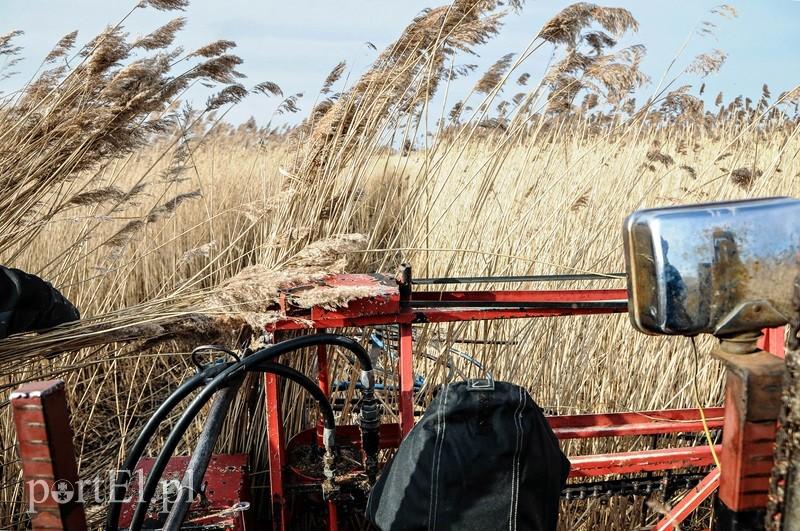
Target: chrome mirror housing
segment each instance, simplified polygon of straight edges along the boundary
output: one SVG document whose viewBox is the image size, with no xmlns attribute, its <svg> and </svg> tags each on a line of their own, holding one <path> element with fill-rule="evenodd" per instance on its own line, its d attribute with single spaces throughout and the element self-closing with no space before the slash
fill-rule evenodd
<svg viewBox="0 0 800 531">
<path fill-rule="evenodd" d="M 647 334 L 692 335 L 707 333 L 722 336 L 786 324 L 793 310 L 794 281 L 800 271 L 800 201 L 790 198 L 759 199 L 642 210 L 632 213 L 624 223 L 623 234 L 628 282 L 629 312 L 634 327 Z"/>
</svg>

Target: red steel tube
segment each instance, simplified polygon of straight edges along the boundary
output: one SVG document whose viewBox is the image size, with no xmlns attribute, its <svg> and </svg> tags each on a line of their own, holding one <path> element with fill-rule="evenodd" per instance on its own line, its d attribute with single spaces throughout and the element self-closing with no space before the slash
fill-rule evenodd
<svg viewBox="0 0 800 531">
<path fill-rule="evenodd" d="M 693 488 L 653 527 L 653 531 L 672 531 L 681 523 L 718 488 L 720 481 L 720 472 L 719 468 L 714 468 L 711 472 L 700 481 L 700 483 Z"/>
<path fill-rule="evenodd" d="M 400 325 L 399 352 L 399 362 L 400 409 L 399 413 L 400 421 L 401 437 L 405 437 L 410 431 L 414 424 L 413 397 L 413 347 L 412 326 L 409 324 Z"/>
<path fill-rule="evenodd" d="M 468 301 L 503 302 L 522 302 L 526 303 L 549 302 L 596 302 L 616 300 L 621 301 L 627 301 L 627 291 L 623 289 L 584 289 L 580 290 L 516 290 L 468 291 L 415 291 L 412 295 L 412 307 L 414 301 L 451 301 L 455 302 Z"/>
<path fill-rule="evenodd" d="M 668 470 L 708 466 L 714 462 L 709 446 L 697 446 L 695 447 L 675 448 L 606 454 L 570 457 L 571 468 L 569 477 L 587 477 L 602 476 L 614 474 L 628 474 L 642 472 Z M 720 444 L 714 447 L 718 455 L 722 449 Z"/>
<path fill-rule="evenodd" d="M 267 429 L 269 460 L 269 471 L 270 493 L 272 504 L 272 527 L 274 531 L 284 531 L 286 527 L 288 514 L 285 501 L 283 471 L 286 464 L 286 453 L 284 443 L 283 423 L 281 412 L 279 383 L 276 375 L 267 372 L 264 377 L 267 424 Z"/>
<path fill-rule="evenodd" d="M 577 415 L 551 416 L 547 419 L 555 434 L 560 439 L 573 439 L 603 437 L 616 437 L 686 432 L 691 433 L 699 432 L 704 429 L 699 410 L 694 408 L 670 410 Z M 709 429 L 722 428 L 724 420 L 724 407 L 715 407 L 703 409 Z"/>
</svg>

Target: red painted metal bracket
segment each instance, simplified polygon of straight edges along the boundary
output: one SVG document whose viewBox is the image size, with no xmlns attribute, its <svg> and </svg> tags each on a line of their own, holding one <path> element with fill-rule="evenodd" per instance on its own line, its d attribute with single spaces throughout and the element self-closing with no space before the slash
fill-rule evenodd
<svg viewBox="0 0 800 531">
<path fill-rule="evenodd" d="M 253 511 L 250 507 L 248 454 L 217 454 L 212 456 L 203 481 L 203 494 L 192 506 L 183 525 L 188 529 L 225 529 L 231 531 L 245 531 L 254 527 Z M 123 505 L 120 517 L 120 528 L 129 528 L 135 508 L 136 494 L 141 487 L 139 481 L 149 474 L 155 460 L 151 458 L 143 458 L 138 464 L 129 489 L 130 502 Z M 190 456 L 176 456 L 171 458 L 162 477 L 164 481 L 175 481 L 180 482 L 189 463 Z M 157 503 L 153 503 L 144 523 L 144 529 L 157 529 L 164 525 L 167 512 Z"/>
<path fill-rule="evenodd" d="M 409 324 L 404 324 L 400 326 L 398 371 L 400 387 L 399 409 L 401 437 L 405 437 L 410 431 L 414 424 L 413 397 L 413 363 L 412 326 Z"/>
<path fill-rule="evenodd" d="M 770 475 L 773 465 L 773 453 L 778 417 L 782 402 L 781 394 L 785 367 L 783 360 L 762 350 L 752 354 L 729 354 L 718 349 L 714 354 L 726 364 L 725 415 L 723 435 L 723 450 L 720 456 L 721 466 L 721 477 L 719 500 L 730 510 L 736 512 L 765 509 L 768 498 Z"/>
<path fill-rule="evenodd" d="M 60 379 L 25 384 L 12 393 L 10 398 L 14 419 L 23 474 L 23 482 L 31 516 L 31 526 L 34 531 L 47 530 L 82 531 L 87 529 L 84 507 L 79 501 L 78 473 L 64 385 Z"/>
</svg>

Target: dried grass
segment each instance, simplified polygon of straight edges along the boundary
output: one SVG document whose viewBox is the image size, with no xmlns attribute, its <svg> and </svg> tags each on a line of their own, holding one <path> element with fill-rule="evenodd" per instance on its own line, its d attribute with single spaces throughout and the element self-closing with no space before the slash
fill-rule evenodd
<svg viewBox="0 0 800 531">
<path fill-rule="evenodd" d="M 417 275 L 535 274 L 568 271 L 614 272 L 623 268 L 618 224 L 636 208 L 693 201 L 799 193 L 797 88 L 773 100 L 767 88 L 756 103 L 739 96 L 725 103 L 720 95 L 713 113 L 677 81 L 638 108 L 629 91 L 645 80 L 638 67 L 644 48 L 617 49 L 614 41 L 637 26 L 630 12 L 583 3 L 566 9 L 543 27 L 540 42 L 516 55 L 524 58 L 544 42 L 557 45 L 553 70 L 541 81 L 517 72 L 517 61 L 504 62 L 481 93 L 467 94 L 453 109 L 450 123 L 426 134 L 426 102 L 456 75 L 469 75 L 471 68 L 453 69 L 458 53 L 468 52 L 500 31 L 499 2 L 466 0 L 423 12 L 344 94 L 327 97 L 345 66 L 335 68 L 302 126 L 290 130 L 256 125 L 228 126 L 208 109 L 181 109 L 176 100 L 182 89 L 196 81 L 215 84 L 220 112 L 245 94 L 232 41 L 217 41 L 186 55 L 172 48 L 135 48 L 119 26 L 110 28 L 83 48 L 71 68 L 55 65 L 0 106 L 0 255 L 4 262 L 44 275 L 78 304 L 86 318 L 80 325 L 0 341 L 0 387 L 6 392 L 22 382 L 53 376 L 67 380 L 83 477 L 117 466 L 125 448 L 163 398 L 193 370 L 185 352 L 212 339 L 230 344 L 240 327 L 263 325 L 280 317 L 277 302 L 282 289 L 294 304 L 334 306 L 377 293 L 319 287 L 292 290 L 335 272 L 391 271 L 401 262 L 411 262 Z M 694 370 L 686 343 L 633 333 L 625 315 L 417 326 L 417 369 L 430 389 L 447 378 L 447 360 L 468 376 L 481 372 L 450 354 L 450 341 L 492 339 L 501 343 L 470 343 L 467 351 L 499 377 L 525 385 L 550 414 L 694 406 L 687 384 Z M 263 395 L 254 379 L 251 395 L 239 397 L 217 451 L 250 452 L 257 483 L 265 470 Z M 655 519 L 641 501 L 614 500 L 604 508 L 593 502 L 563 506 L 564 529 L 625 528 Z M 0 408 L 1 475 L 0 526 L 22 529 L 25 521 L 8 406 Z M 314 413 L 289 385 L 285 391 L 287 433 L 314 423 Z M 700 364 L 700 394 L 709 405 L 721 400 L 721 369 L 706 359 Z M 571 442 L 567 452 L 635 450 L 646 441 Z M 497 95 L 508 78 L 530 88 L 503 102 Z M 185 8 L 183 0 L 149 0 L 140 6 L 167 10 Z M 0 38 L 0 54 L 13 59 L 18 53 L 13 33 Z M 251 90 L 269 97 L 284 97 L 278 85 L 265 81 Z M 278 112 L 299 112 L 300 97 L 293 93 L 277 105 Z M 76 45 L 74 36 L 58 42 L 51 65 Z M 344 378 L 353 367 L 337 356 L 333 371 Z M 179 450 L 187 453 L 202 423 L 198 420 Z M 159 46 L 174 37 L 165 29 Z"/>
</svg>

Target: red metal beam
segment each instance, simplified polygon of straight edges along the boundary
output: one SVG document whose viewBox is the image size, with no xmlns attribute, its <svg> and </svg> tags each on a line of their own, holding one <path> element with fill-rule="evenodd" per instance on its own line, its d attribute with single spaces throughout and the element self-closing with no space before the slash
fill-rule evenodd
<svg viewBox="0 0 800 531">
<path fill-rule="evenodd" d="M 594 414 L 548 416 L 546 419 L 557 437 L 562 440 L 582 438 L 619 437 L 673 433 L 697 433 L 703 430 L 698 409 L 682 409 Z M 396 448 L 402 440 L 400 425 L 396 423 L 385 423 L 380 425 L 380 448 Z M 337 439 L 339 443 L 358 447 L 361 443 L 359 426 L 354 425 L 337 426 Z M 722 428 L 724 411 L 722 407 L 704 408 L 709 429 Z M 289 444 L 289 448 L 298 445 L 311 444 L 311 433 L 299 432 Z M 322 442 L 318 435 L 318 445 Z"/>
<path fill-rule="evenodd" d="M 570 457 L 571 467 L 569 477 L 590 477 L 617 474 L 625 474 L 708 466 L 714 462 L 709 446 L 694 446 L 696 447 L 674 448 L 630 452 Z M 717 453 L 721 452 L 721 444 L 715 447 Z"/>
<path fill-rule="evenodd" d="M 784 361 L 762 350 L 752 354 L 729 354 L 718 349 L 714 354 L 726 364 L 725 417 L 723 436 L 723 450 L 720 455 L 721 467 L 721 481 L 719 491 L 719 501 L 733 513 L 764 510 L 768 500 L 770 476 L 773 465 L 773 453 L 778 417 L 782 403 L 781 393 L 785 369 Z"/>
<path fill-rule="evenodd" d="M 556 416 L 546 418 L 558 439 L 569 439 L 603 437 L 617 437 L 643 435 L 686 432 L 698 432 L 704 430 L 699 410 L 691 408 L 669 410 Z M 704 412 L 710 429 L 722 428 L 725 408 L 717 407 L 715 408 L 704 408 Z"/>
<path fill-rule="evenodd" d="M 507 309 L 427 308 L 425 309 L 416 309 L 411 313 L 400 317 L 404 320 L 408 320 L 412 323 L 437 323 L 486 320 L 530 318 L 589 315 L 595 315 L 621 313 L 627 310 L 619 310 L 608 308 L 570 308 L 548 309 L 519 309 L 511 308 Z"/>
<path fill-rule="evenodd" d="M 712 495 L 719 485 L 720 481 L 720 469 L 714 468 L 700 483 L 690 490 L 688 494 L 681 499 L 653 528 L 653 531 L 671 531 L 675 529 L 701 504 Z"/>
<path fill-rule="evenodd" d="M 59 379 L 25 384 L 12 393 L 10 397 L 23 473 L 23 483 L 31 517 L 31 527 L 34 531 L 47 530 L 85 531 L 87 526 L 84 508 L 80 501 L 77 468 L 73 443 L 73 434 L 70 424 L 64 382 Z"/>
<path fill-rule="evenodd" d="M 390 324 L 434 323 L 485 320 L 603 314 L 624 312 L 624 309 L 592 308 L 521 309 L 517 308 L 414 308 L 414 301 L 454 301 L 545 303 L 627 301 L 627 291 L 622 289 L 592 290 L 582 290 L 458 291 L 416 291 L 411 293 L 409 301 L 398 295 L 361 299 L 351 302 L 348 307 L 329 310 L 314 308 L 304 313 L 283 308 L 292 317 L 269 326 L 270 331 L 286 330 L 357 327 Z M 345 280 L 328 281 L 334 285 L 351 285 Z M 310 325 L 302 319 L 309 319 L 314 322 Z"/>
<path fill-rule="evenodd" d="M 573 466 L 569 477 L 588 477 L 615 474 L 623 474 L 706 466 L 714 463 L 708 446 L 697 446 L 622 453 L 601 454 L 569 457 Z M 381 424 L 381 448 L 396 448 L 401 441 L 400 427 L 397 423 Z M 360 446 L 359 427 L 354 425 L 337 426 L 337 441 L 341 444 Z M 288 449 L 312 443 L 316 430 L 310 429 L 299 433 L 288 443 Z M 548 420 L 562 420 L 562 417 L 548 417 Z M 684 410 L 674 410 L 677 417 Z M 715 446 L 717 453 L 721 452 L 721 446 Z M 675 427 L 677 431 L 688 431 L 683 428 Z"/>
<path fill-rule="evenodd" d="M 626 310 L 606 308 L 569 308 L 547 309 L 486 309 L 464 308 L 430 308 L 416 309 L 412 308 L 407 311 L 395 314 L 359 316 L 340 312 L 328 312 L 325 317 L 315 320 L 310 324 L 301 317 L 279 321 L 266 327 L 271 331 L 280 331 L 327 328 L 365 327 L 378 325 L 436 323 L 504 319 L 551 317 L 578 315 L 595 315 L 621 313 Z"/>
<path fill-rule="evenodd" d="M 279 379 L 276 375 L 267 372 L 264 376 L 269 464 L 269 474 L 272 515 L 272 526 L 274 531 L 282 531 L 286 529 L 288 514 L 285 497 L 283 473 L 286 462 L 286 456 L 282 415 L 281 411 Z"/>
<path fill-rule="evenodd" d="M 404 324 L 399 327 L 399 354 L 398 367 L 400 393 L 399 402 L 399 409 L 401 437 L 405 437 L 409 433 L 415 422 L 413 404 L 413 345 L 412 326 L 409 324 Z"/>
<path fill-rule="evenodd" d="M 578 289 L 576 290 L 504 290 L 482 291 L 416 291 L 412 293 L 412 307 L 414 301 L 450 301 L 457 302 L 470 301 L 493 302 L 523 302 L 527 303 L 548 302 L 596 302 L 614 300 L 628 301 L 627 291 L 623 289 Z"/>
</svg>

